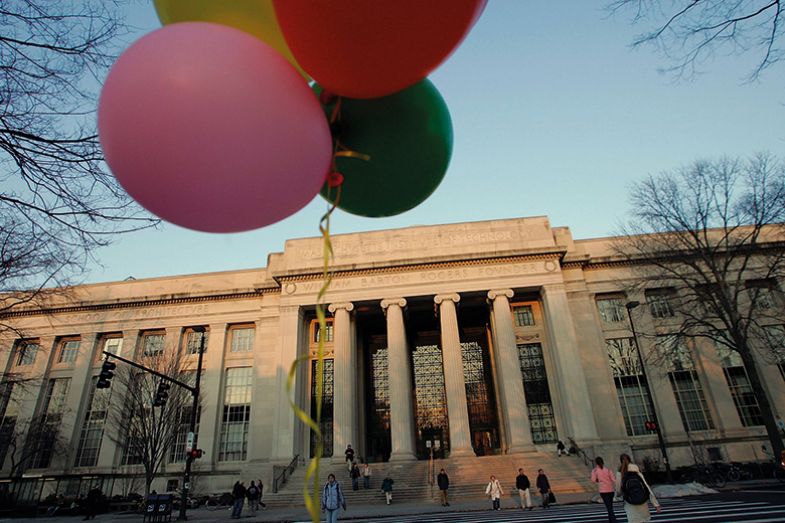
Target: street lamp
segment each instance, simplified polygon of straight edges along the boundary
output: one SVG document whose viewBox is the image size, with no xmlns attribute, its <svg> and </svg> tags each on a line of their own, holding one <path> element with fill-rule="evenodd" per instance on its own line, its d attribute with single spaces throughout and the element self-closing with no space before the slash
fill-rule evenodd
<svg viewBox="0 0 785 523">
<path fill-rule="evenodd" d="M 625 304 L 627 311 L 634 342 L 638 356 L 640 367 L 640 372 L 643 378 L 645 387 L 649 402 L 654 429 L 657 435 L 662 456 L 666 471 L 666 476 L 669 483 L 673 482 L 671 469 L 667 454 L 666 444 L 662 433 L 662 429 L 658 419 L 648 378 L 646 372 L 634 324 L 631 313 L 631 310 L 641 305 L 640 301 L 630 301 Z"/>
<path fill-rule="evenodd" d="M 195 431 L 198 412 L 200 388 L 200 380 L 204 349 L 206 329 L 202 326 L 197 326 L 192 329 L 194 332 L 201 333 L 201 337 L 198 352 L 198 360 L 194 387 L 192 391 L 192 398 L 193 398 L 189 433 L 193 435 L 191 447 L 186 454 L 186 460 L 180 506 L 178 520 L 187 520 L 186 510 L 190 483 L 191 464 L 197 453 L 197 443 L 198 435 Z"/>
</svg>

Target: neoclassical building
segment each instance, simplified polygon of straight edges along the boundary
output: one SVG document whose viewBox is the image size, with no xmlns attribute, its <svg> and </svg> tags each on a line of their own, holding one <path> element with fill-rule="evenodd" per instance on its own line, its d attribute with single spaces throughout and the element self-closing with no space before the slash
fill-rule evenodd
<svg viewBox="0 0 785 523">
<path fill-rule="evenodd" d="M 407 462 L 430 457 L 478 460 L 489 455 L 553 452 L 556 440 L 571 441 L 589 454 L 632 452 L 637 460 L 659 457 L 657 438 L 645 425 L 651 419 L 649 389 L 674 466 L 691 463 L 696 453 L 708 459 L 759 460 L 767 438 L 741 361 L 704 342 L 689 345 L 680 364 L 640 366 L 625 304 L 638 300 L 634 325 L 639 332 L 666 335 L 674 319 L 667 289 L 649 288 L 640 295 L 624 295 L 632 270 L 613 258 L 610 238 L 575 240 L 567 227 L 552 227 L 546 217 L 525 218 L 409 228 L 334 236 L 334 278 L 326 296 L 329 312 L 325 346 L 323 418 L 327 455 L 342 461 L 347 443 L 370 462 Z M 295 358 L 307 356 L 294 381 L 293 400 L 306 411 L 314 411 L 315 359 L 319 333 L 314 309 L 322 282 L 322 240 L 318 238 L 287 240 L 283 252 L 270 254 L 265 268 L 85 285 L 44 309 L 18 309 L 8 318 L 22 335 L 8 332 L 1 348 L 6 372 L 33 378 L 33 386 L 7 393 L 0 412 L 4 431 L 39 413 L 61 413 L 63 433 L 72 441 L 67 453 L 39 456 L 25 472 L 31 478 L 109 477 L 138 471 L 108 433 L 105 414 L 94 406 L 97 394 L 112 394 L 114 388 L 95 390 L 103 349 L 140 362 L 146 354 L 178 350 L 190 368 L 195 367 L 200 334 L 195 327 L 206 329 L 199 442 L 206 455 L 197 462 L 202 490 L 226 491 L 238 477 L 272 479 L 274 465 L 289 464 L 295 456 L 310 457 L 314 449 L 308 429 L 294 417 L 286 390 L 287 373 Z M 783 363 L 760 358 L 759 368 L 775 408 L 785 409 Z M 184 432 L 155 485 L 161 491 L 174 488 L 181 475 L 185 444 Z M 651 335 L 637 339 L 645 357 L 657 340 Z M 10 461 L 1 449 L 2 477 L 8 474 Z"/>
</svg>

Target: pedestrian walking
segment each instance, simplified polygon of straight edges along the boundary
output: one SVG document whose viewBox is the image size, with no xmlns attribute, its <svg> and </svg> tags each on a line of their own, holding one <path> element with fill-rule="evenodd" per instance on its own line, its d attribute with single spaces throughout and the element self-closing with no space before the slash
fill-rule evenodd
<svg viewBox="0 0 785 523">
<path fill-rule="evenodd" d="M 516 479 L 516 488 L 520 497 L 521 509 L 533 510 L 533 506 L 531 501 L 530 488 L 531 484 L 529 478 L 524 473 L 523 469 L 519 467 Z"/>
<path fill-rule="evenodd" d="M 565 443 L 564 445 L 563 441 L 559 440 L 557 443 L 557 454 L 560 458 L 562 454 L 566 454 L 565 447 Z"/>
<path fill-rule="evenodd" d="M 646 481 L 638 466 L 631 462 L 629 455 L 623 453 L 620 457 L 621 465 L 619 479 L 619 489 L 625 502 L 624 505 L 628 523 L 645 523 L 651 521 L 651 516 L 649 508 L 649 501 L 653 505 L 658 513 L 661 512 L 661 507 Z"/>
<path fill-rule="evenodd" d="M 352 490 L 357 491 L 359 487 L 358 488 L 358 483 L 361 473 L 359 468 L 356 463 L 353 463 L 351 469 L 350 474 L 352 485 Z"/>
<path fill-rule="evenodd" d="M 492 501 L 492 510 L 500 510 L 500 499 L 503 494 L 503 490 L 499 482 L 494 475 L 490 475 L 490 480 L 486 488 L 486 495 L 488 495 Z"/>
<path fill-rule="evenodd" d="M 348 444 L 346 449 L 345 452 L 345 460 L 350 463 L 350 464 L 354 462 L 355 451 L 352 448 L 351 444 Z"/>
<path fill-rule="evenodd" d="M 392 496 L 394 480 L 387 475 L 382 482 L 381 489 L 384 493 L 386 498 L 386 505 L 390 505 L 392 500 Z"/>
<path fill-rule="evenodd" d="M 441 503 L 442 506 L 449 506 L 448 497 L 449 481 L 449 477 L 444 469 L 442 468 L 437 476 L 437 482 L 440 493 Z"/>
<path fill-rule="evenodd" d="M 255 515 L 258 509 L 259 505 L 259 490 L 254 481 L 251 481 L 246 493 L 248 500 L 248 505 L 252 515 Z"/>
<path fill-rule="evenodd" d="M 613 503 L 616 490 L 616 477 L 613 471 L 605 467 L 603 458 L 596 456 L 595 461 L 596 465 L 591 474 L 591 481 L 598 484 L 599 492 L 608 513 L 608 519 L 609 523 L 617 523 L 613 507 Z"/>
<path fill-rule="evenodd" d="M 542 498 L 542 505 L 543 509 L 547 509 L 554 498 L 549 482 L 549 481 L 543 470 L 544 469 L 538 469 L 538 476 L 536 482 L 536 486 Z"/>
<path fill-rule="evenodd" d="M 372 473 L 371 472 L 371 468 L 368 463 L 364 463 L 362 469 L 363 485 L 364 489 L 370 489 L 370 482 Z"/>
<path fill-rule="evenodd" d="M 102 495 L 101 490 L 97 487 L 95 487 L 88 492 L 85 501 L 85 508 L 86 514 L 83 520 L 95 519 L 97 513 L 99 501 Z"/>
<path fill-rule="evenodd" d="M 234 500 L 232 510 L 231 519 L 240 519 L 246 495 L 246 489 L 242 482 L 237 481 L 233 488 L 232 493 Z"/>
<path fill-rule="evenodd" d="M 334 523 L 338 521 L 339 512 L 341 508 L 346 511 L 346 501 L 340 485 L 337 481 L 334 474 L 329 474 L 327 482 L 324 487 L 321 498 L 321 509 L 326 515 L 326 523 Z"/>
</svg>

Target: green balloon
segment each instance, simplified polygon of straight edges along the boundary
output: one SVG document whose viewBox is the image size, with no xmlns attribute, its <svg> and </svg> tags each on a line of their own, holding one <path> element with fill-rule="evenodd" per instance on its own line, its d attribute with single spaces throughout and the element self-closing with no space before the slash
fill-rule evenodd
<svg viewBox="0 0 785 523">
<path fill-rule="evenodd" d="M 448 109 L 439 91 L 426 79 L 406 89 L 388 96 L 374 99 L 341 99 L 340 122 L 333 126 L 339 143 L 349 150 L 370 157 L 366 160 L 354 157 L 337 157 L 336 168 L 344 176 L 338 208 L 353 214 L 369 217 L 383 217 L 396 215 L 414 208 L 430 196 L 441 182 L 446 172 L 452 152 L 453 137 L 451 120 Z M 325 185 L 320 193 L 330 202 L 334 202 L 337 191 Z M 326 108 L 329 117 L 334 104 Z"/>
</svg>

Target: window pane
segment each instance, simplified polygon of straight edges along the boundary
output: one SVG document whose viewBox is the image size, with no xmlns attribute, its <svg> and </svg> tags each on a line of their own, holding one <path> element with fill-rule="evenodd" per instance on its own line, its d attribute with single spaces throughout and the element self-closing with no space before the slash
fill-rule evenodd
<svg viewBox="0 0 785 523">
<path fill-rule="evenodd" d="M 714 427 L 702 387 L 695 370 L 670 371 L 669 376 L 685 431 L 708 430 Z"/>
<path fill-rule="evenodd" d="M 327 322 L 325 328 L 325 342 L 327 343 L 333 341 L 333 322 Z M 318 322 L 316 322 L 314 328 L 314 342 L 318 343 L 320 339 L 320 330 Z"/>
<path fill-rule="evenodd" d="M 532 309 L 531 305 L 520 306 L 514 307 L 513 312 L 516 326 L 531 326 L 535 325 Z"/>
<path fill-rule="evenodd" d="M 648 395 L 645 378 L 642 374 L 640 360 L 637 348 L 632 338 L 606 339 L 606 348 L 624 420 L 628 436 L 645 435 L 651 432 L 645 428 L 645 422 L 651 420 L 651 399 Z"/>
<path fill-rule="evenodd" d="M 207 349 L 208 337 L 208 332 L 198 332 L 188 329 L 186 337 L 186 354 L 198 354 L 202 342 L 202 338 L 204 338 L 204 353 Z"/>
<path fill-rule="evenodd" d="M 674 293 L 669 289 L 654 289 L 645 291 L 646 301 L 649 306 L 651 314 L 654 318 L 668 318 L 674 316 L 671 300 Z"/>
<path fill-rule="evenodd" d="M 252 326 L 248 328 L 236 328 L 231 330 L 232 334 L 231 352 L 250 352 L 253 348 L 253 341 L 255 330 Z"/>
<path fill-rule="evenodd" d="M 756 426 L 763 425 L 763 420 L 759 406 L 749 381 L 746 370 L 743 366 L 724 367 L 725 376 L 730 389 L 733 400 L 740 418 L 744 426 Z"/>
<path fill-rule="evenodd" d="M 107 389 L 98 389 L 94 386 L 98 379 L 94 377 L 90 392 L 90 397 L 88 401 L 88 409 L 86 413 L 80 436 L 75 463 L 75 467 L 92 467 L 97 464 L 100 448 L 104 433 L 104 428 L 107 416 L 107 412 L 111 392 L 111 388 Z"/>
<path fill-rule="evenodd" d="M 165 334 L 145 334 L 143 337 L 143 352 L 144 356 L 153 356 L 161 354 L 164 352 L 165 342 Z"/>
<path fill-rule="evenodd" d="M 247 455 L 247 443 L 250 420 L 250 412 L 252 377 L 252 368 L 248 367 L 232 368 L 226 370 L 226 378 L 225 397 L 219 449 L 219 461 L 234 461 L 245 460 Z"/>
<path fill-rule="evenodd" d="M 603 322 L 610 323 L 625 322 L 625 306 L 622 298 L 607 298 L 597 300 L 598 309 Z"/>
<path fill-rule="evenodd" d="M 121 356 L 123 341 L 123 337 L 114 337 L 112 338 L 106 338 L 104 341 L 102 350 L 111 353 L 115 355 Z"/>
<path fill-rule="evenodd" d="M 60 348 L 59 363 L 66 363 L 75 361 L 79 350 L 80 344 L 80 340 L 68 340 L 66 341 L 61 341 Z"/>
<path fill-rule="evenodd" d="M 17 352 L 18 350 L 17 364 L 18 366 L 31 365 L 35 362 L 36 355 L 39 349 L 39 345 L 38 343 L 22 341 L 18 345 Z"/>
</svg>

